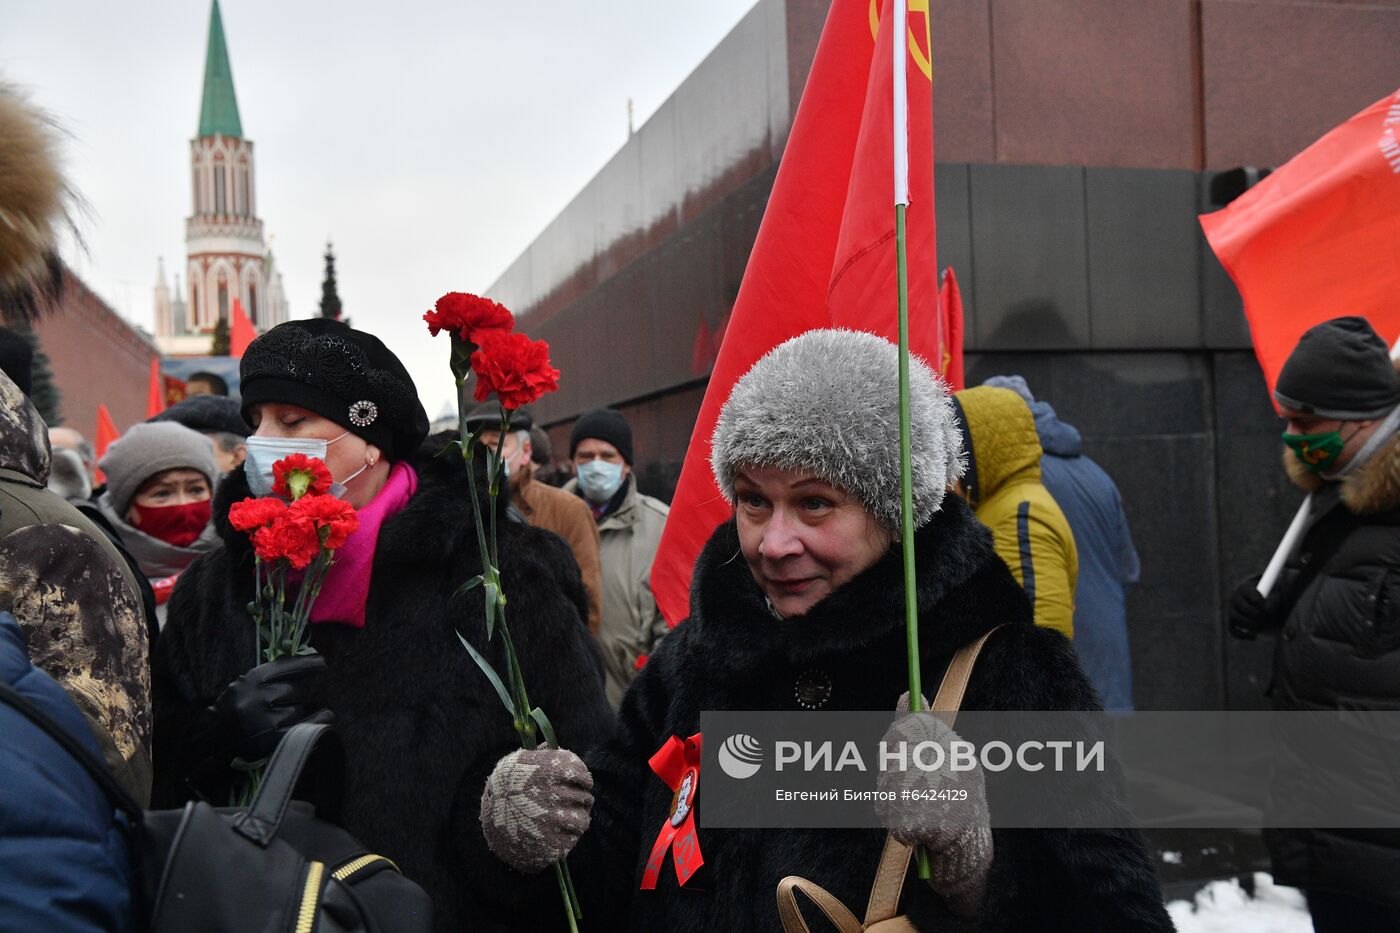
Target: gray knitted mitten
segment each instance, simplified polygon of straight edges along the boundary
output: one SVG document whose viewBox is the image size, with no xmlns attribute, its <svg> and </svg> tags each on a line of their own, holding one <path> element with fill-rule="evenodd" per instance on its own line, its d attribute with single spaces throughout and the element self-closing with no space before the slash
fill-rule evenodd
<svg viewBox="0 0 1400 933">
<path fill-rule="evenodd" d="M 898 718 L 883 737 L 887 749 L 896 749 L 901 741 L 909 751 L 908 769 L 887 768 L 878 779 L 878 791 L 894 798 L 876 803 L 882 821 L 896 839 L 907 844 L 924 846 L 931 854 L 932 869 L 930 884 L 955 912 L 967 917 L 976 913 L 981 904 L 993 856 L 993 845 L 982 770 L 979 765 L 965 771 L 949 769 L 950 744 L 961 739 L 938 715 L 919 713 Z M 943 748 L 943 767 L 927 772 L 913 765 L 913 749 L 925 741 L 935 743 Z M 934 755 L 927 751 L 919 756 L 924 762 L 933 762 Z"/>
<path fill-rule="evenodd" d="M 488 848 L 510 866 L 527 874 L 537 873 L 567 855 L 590 825 L 593 779 L 580 758 L 568 750 L 543 748 L 514 751 L 499 761 L 487 780 L 482 797 L 480 819 Z"/>
</svg>

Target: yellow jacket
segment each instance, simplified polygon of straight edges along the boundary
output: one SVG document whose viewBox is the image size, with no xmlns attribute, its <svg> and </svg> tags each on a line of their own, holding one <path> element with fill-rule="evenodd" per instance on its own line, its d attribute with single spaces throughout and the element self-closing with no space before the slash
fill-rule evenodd
<svg viewBox="0 0 1400 933">
<path fill-rule="evenodd" d="M 1042 451 L 1032 414 L 1021 398 L 1009 389 L 981 386 L 956 392 L 955 397 L 962 411 L 969 466 L 962 487 L 979 520 L 992 530 L 996 549 L 1031 598 L 1036 623 L 1073 637 L 1074 598 L 1079 562 L 1072 532 L 1064 514 L 1041 481 L 1040 459 Z"/>
</svg>

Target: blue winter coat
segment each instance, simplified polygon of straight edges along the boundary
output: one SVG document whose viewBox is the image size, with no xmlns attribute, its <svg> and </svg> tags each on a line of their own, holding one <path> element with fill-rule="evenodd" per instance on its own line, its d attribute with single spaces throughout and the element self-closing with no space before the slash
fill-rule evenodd
<svg viewBox="0 0 1400 933">
<path fill-rule="evenodd" d="M 1083 667 L 1108 710 L 1129 710 L 1133 709 L 1131 667 L 1125 609 L 1125 587 L 1139 579 L 1140 563 L 1132 541 L 1118 489 L 1106 472 L 1082 452 L 1082 439 L 1076 428 L 1059 420 L 1050 404 L 1039 400 L 1030 406 L 1044 453 L 1041 461 L 1042 481 L 1068 519 L 1078 551 L 1079 571 L 1075 596 L 1074 643 Z"/>
<path fill-rule="evenodd" d="M 73 757 L 19 711 L 0 700 L 0 868 L 0 930 L 30 930 L 57 933 L 125 931 L 131 928 L 130 872 L 125 831 L 102 789 Z M 10 613 L 0 613 L 0 678 L 90 750 L 98 762 L 101 752 L 77 706 L 49 675 L 31 666 L 22 630 Z"/>
</svg>

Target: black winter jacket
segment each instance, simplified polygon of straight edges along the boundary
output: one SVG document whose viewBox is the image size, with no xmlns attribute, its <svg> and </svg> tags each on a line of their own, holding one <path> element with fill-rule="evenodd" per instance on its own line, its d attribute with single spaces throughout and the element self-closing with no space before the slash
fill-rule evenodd
<svg viewBox="0 0 1400 933">
<path fill-rule="evenodd" d="M 1305 534 L 1266 604 L 1278 627 L 1271 700 L 1277 710 L 1400 710 L 1400 438 L 1393 438 L 1356 471 L 1339 482 L 1324 482 L 1302 468 L 1290 451 L 1285 451 L 1285 465 L 1293 481 L 1313 494 L 1313 509 Z M 1308 829 L 1271 831 L 1266 834 L 1278 882 L 1382 901 L 1400 910 L 1400 829 Z M 1356 789 L 1322 786 L 1308 774 L 1306 763 L 1312 756 L 1329 754 L 1318 748 L 1299 748 L 1292 752 L 1301 767 L 1279 771 L 1295 777 L 1275 779 L 1274 793 L 1283 801 L 1326 799 L 1332 793 L 1356 794 Z M 1394 798 L 1400 795 L 1400 773 L 1391 747 L 1362 733 L 1345 740 L 1347 759 L 1390 780 Z"/>
<path fill-rule="evenodd" d="M 434 458 L 431 443 L 411 460 L 420 483 L 408 506 L 385 522 L 378 537 L 364 629 L 327 623 L 312 625 L 311 644 L 328 659 L 321 699 L 332 712 L 346 751 L 344 826 L 372 851 L 389 857 L 433 896 L 439 930 L 495 930 L 518 909 L 518 899 L 553 891 L 553 876 L 523 882 L 486 849 L 479 823 L 479 802 L 486 776 L 500 758 L 519 746 L 508 715 L 493 689 L 457 640 L 458 629 L 502 671 L 506 669 L 500 638 L 486 642 L 479 595 L 453 599 L 454 590 L 481 571 L 464 468 L 458 457 Z M 214 511 L 224 546 L 199 558 L 180 576 L 154 660 L 157 804 L 176 805 L 191 795 L 184 780 L 203 763 L 206 708 L 229 682 L 253 665 L 255 645 L 247 607 L 253 593 L 253 560 L 247 538 L 227 525 L 228 506 L 249 494 L 241 471 L 222 483 Z M 499 528 L 503 584 L 510 601 L 507 617 L 532 698 L 550 716 L 561 741 L 574 748 L 590 749 L 611 731 L 612 715 L 603 692 L 601 659 L 580 614 L 586 604 L 578 569 L 565 542 L 547 531 L 503 520 Z"/>
<path fill-rule="evenodd" d="M 668 737 L 694 734 L 702 710 L 797 710 L 793 681 L 808 668 L 821 668 L 834 682 L 827 709 L 890 711 L 907 685 L 901 561 L 896 550 L 815 606 L 804 618 L 776 621 L 741 555 L 733 520 L 717 529 L 695 565 L 690 616 L 665 639 L 622 700 L 617 735 L 588 759 L 596 789 L 592 824 L 570 861 L 584 889 L 586 919 L 595 929 L 647 931 L 780 931 L 775 889 L 783 876 L 797 873 L 823 886 L 857 912 L 865 906 L 884 838 L 880 830 L 700 830 L 699 842 L 706 865 L 682 889 L 668 863 L 655 891 L 638 890 L 648 850 L 669 811 L 672 794 L 648 767 L 648 759 Z M 1033 625 L 1028 602 L 982 526 L 962 500 L 951 497 L 917 537 L 921 651 L 930 695 L 956 649 L 1005 622 L 986 645 L 972 676 L 962 709 L 1095 709 L 1099 706 L 1068 641 L 1056 632 Z M 1170 931 L 1153 870 L 1135 831 L 997 831 L 988 899 L 976 922 L 958 921 L 925 883 L 912 876 L 905 887 L 903 910 L 923 930 Z"/>
</svg>

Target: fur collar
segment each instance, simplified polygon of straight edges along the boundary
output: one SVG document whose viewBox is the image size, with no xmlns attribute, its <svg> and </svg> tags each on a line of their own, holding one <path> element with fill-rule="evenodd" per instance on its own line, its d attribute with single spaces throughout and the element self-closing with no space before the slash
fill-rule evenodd
<svg viewBox="0 0 1400 933">
<path fill-rule="evenodd" d="M 1400 434 L 1379 449 L 1361 468 L 1339 480 L 1341 501 L 1349 511 L 1356 515 L 1373 515 L 1400 507 Z M 1302 466 L 1289 448 L 1285 447 L 1283 455 L 1285 470 L 1292 483 L 1310 494 L 1319 491 L 1327 481 Z"/>
<path fill-rule="evenodd" d="M 774 618 L 740 551 L 735 522 L 733 518 L 715 530 L 696 563 L 691 596 L 693 636 L 709 646 L 720 646 L 711 659 L 716 665 L 749 665 L 758 657 L 780 655 L 796 665 L 824 655 L 860 649 L 885 637 L 904 624 L 903 572 L 899 548 L 894 547 L 877 563 L 827 597 L 804 616 L 783 620 Z M 949 495 L 926 526 L 916 533 L 917 598 L 924 625 L 921 635 L 925 650 L 949 651 L 978 637 L 987 624 L 974 613 L 938 614 L 938 604 L 996 557 L 990 533 L 959 497 Z"/>
</svg>

